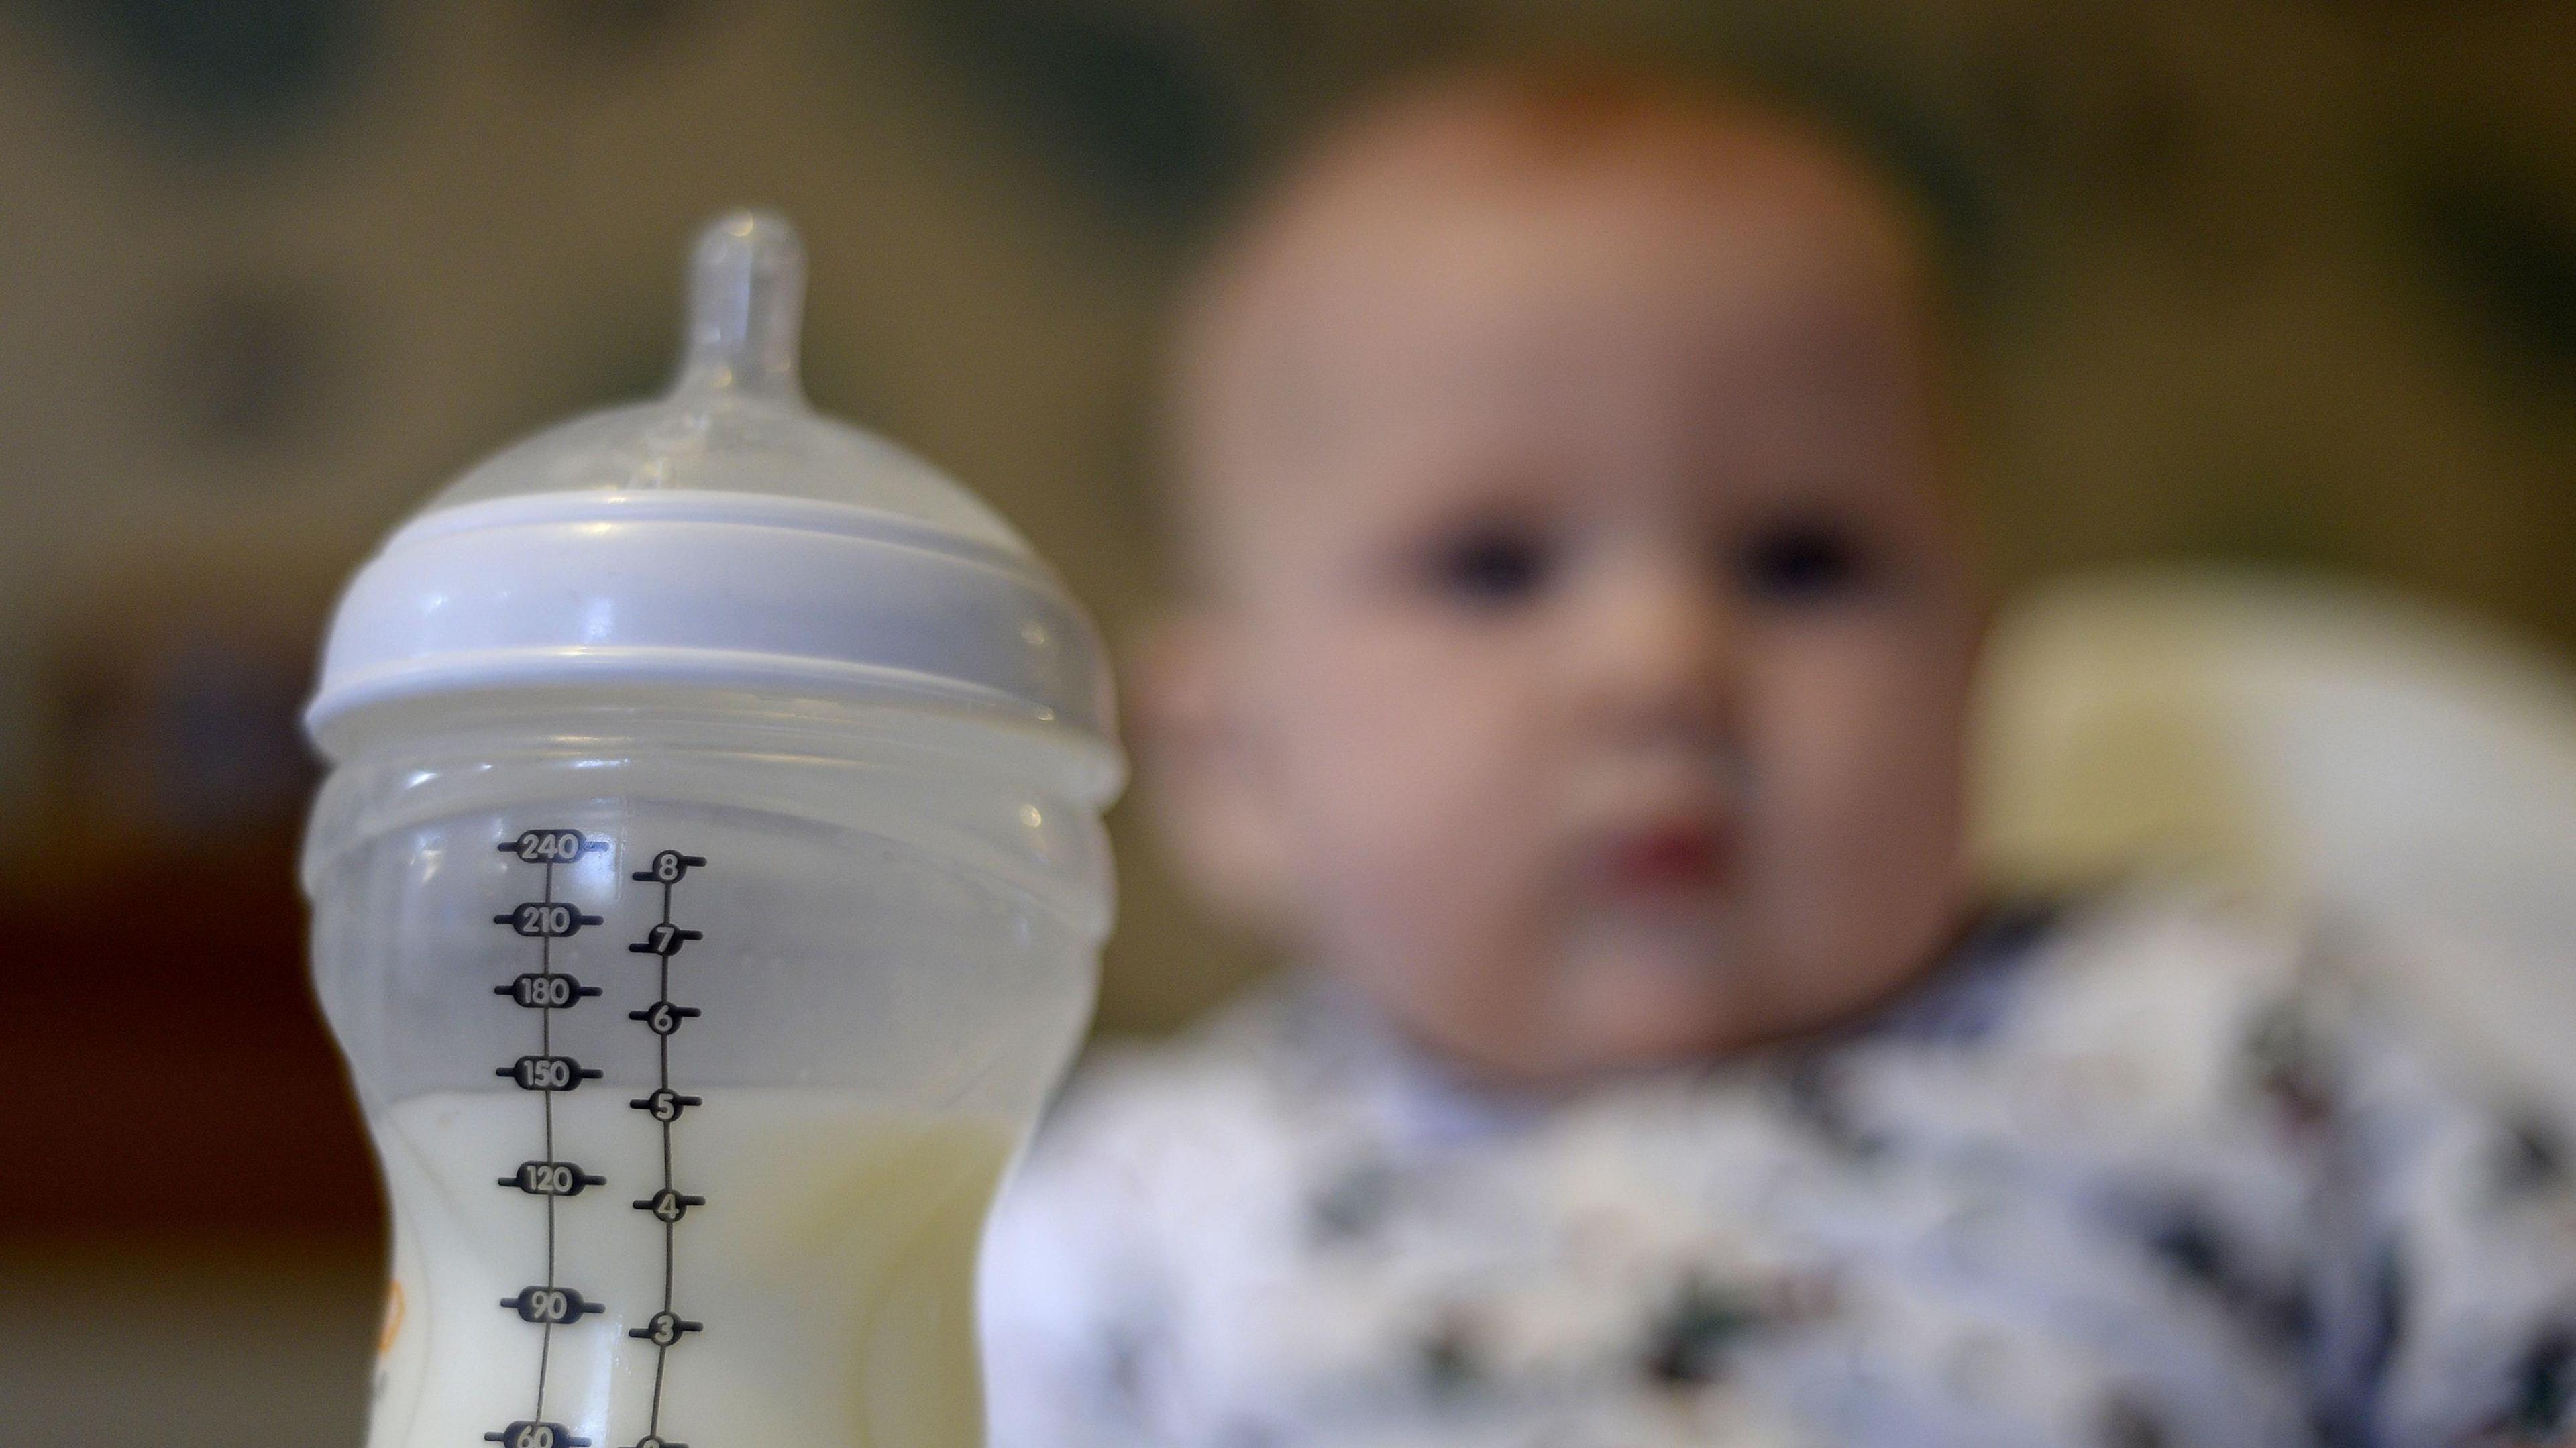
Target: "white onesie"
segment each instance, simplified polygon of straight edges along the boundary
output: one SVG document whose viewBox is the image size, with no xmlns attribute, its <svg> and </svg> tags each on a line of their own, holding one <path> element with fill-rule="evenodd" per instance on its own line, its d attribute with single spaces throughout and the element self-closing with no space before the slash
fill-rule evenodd
<svg viewBox="0 0 2576 1448">
<path fill-rule="evenodd" d="M 2450 1081 L 2302 938 L 2183 901 L 2134 893 L 1997 919 L 1928 984 L 1867 1024 L 1825 1041 L 1539 1100 L 1469 1089 L 1390 1037 L 1343 995 L 1310 980 L 1270 989 L 1174 1045 L 1105 1058 L 1083 1072 L 1000 1207 L 988 1242 L 983 1293 L 994 1448 L 1657 1447 L 1664 1445 L 2411 1445 L 2561 1442 L 2576 1418 L 2576 1139 L 2547 1110 Z"/>
</svg>

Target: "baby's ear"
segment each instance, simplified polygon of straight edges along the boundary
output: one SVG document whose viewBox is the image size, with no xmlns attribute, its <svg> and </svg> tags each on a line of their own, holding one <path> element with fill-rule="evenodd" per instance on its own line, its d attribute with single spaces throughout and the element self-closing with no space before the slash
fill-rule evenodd
<svg viewBox="0 0 2576 1448">
<path fill-rule="evenodd" d="M 1168 616 L 1148 631 L 1130 666 L 1131 738 L 1137 752 L 1140 789 L 1182 876 L 1229 922 L 1270 933 L 1285 925 L 1291 888 L 1288 852 L 1267 761 L 1259 756 L 1257 731 L 1246 727 L 1244 693 L 1233 672 L 1226 625 L 1207 609 Z"/>
</svg>

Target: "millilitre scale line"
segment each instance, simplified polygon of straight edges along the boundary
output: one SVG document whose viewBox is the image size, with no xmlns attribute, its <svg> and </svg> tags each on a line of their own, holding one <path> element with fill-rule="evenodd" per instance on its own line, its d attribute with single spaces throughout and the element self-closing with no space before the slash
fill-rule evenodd
<svg viewBox="0 0 2576 1448">
<path fill-rule="evenodd" d="M 574 830 L 531 830 L 495 848 L 542 867 L 542 896 L 493 919 L 539 942 L 540 970 L 494 990 L 539 1013 L 539 1052 L 494 1072 L 541 1096 L 542 1155 L 499 1183 L 542 1197 L 545 1215 L 544 1282 L 527 1287 L 500 1304 L 541 1329 L 532 1415 L 482 1436 L 507 1448 L 589 1448 L 589 1441 L 544 1418 L 553 1330 L 605 1309 L 557 1282 L 557 1200 L 606 1181 L 556 1157 L 553 1095 L 605 1074 L 553 1053 L 552 1013 L 601 992 L 553 969 L 552 941 L 603 920 L 555 899 L 555 864 L 609 848 L 607 840 L 591 841 Z"/>
</svg>

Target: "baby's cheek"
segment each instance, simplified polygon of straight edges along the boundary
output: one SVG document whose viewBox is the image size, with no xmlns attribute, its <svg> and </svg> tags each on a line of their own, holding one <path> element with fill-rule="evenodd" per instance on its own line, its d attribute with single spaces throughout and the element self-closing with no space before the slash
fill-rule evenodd
<svg viewBox="0 0 2576 1448">
<path fill-rule="evenodd" d="M 1313 675 L 1294 779 L 1286 793 L 1303 817 L 1299 832 L 1318 912 L 1332 917 L 1348 954 L 1371 957 L 1411 999 L 1412 1012 L 1441 1016 L 1427 1025 L 1481 1031 L 1500 1025 L 1470 1025 L 1466 1014 L 1503 1008 L 1519 992 L 1520 962 L 1536 956 L 1546 897 L 1548 763 L 1542 758 L 1544 714 L 1499 672 L 1457 652 L 1412 646 L 1402 639 L 1346 640 Z"/>
<path fill-rule="evenodd" d="M 1756 787 L 1752 842 L 1765 912 L 1787 955 L 1866 960 L 1905 950 L 1940 909 L 1958 850 L 1965 670 L 1952 642 L 1889 626 L 1829 631 L 1767 657 L 1752 694 L 1750 729 Z"/>
<path fill-rule="evenodd" d="M 1537 824 L 1519 820 L 1539 778 L 1537 713 L 1509 669 L 1411 630 L 1355 628 L 1319 652 L 1309 677 L 1314 717 L 1298 731 L 1305 757 L 1300 785 L 1330 805 L 1335 847 L 1392 864 L 1405 854 L 1454 853 L 1465 829 Z"/>
</svg>

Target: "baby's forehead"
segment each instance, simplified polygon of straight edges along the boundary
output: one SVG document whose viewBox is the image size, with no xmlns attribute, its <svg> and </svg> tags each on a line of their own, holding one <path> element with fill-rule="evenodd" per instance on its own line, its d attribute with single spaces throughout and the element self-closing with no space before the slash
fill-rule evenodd
<svg viewBox="0 0 2576 1448">
<path fill-rule="evenodd" d="M 1566 349 L 1586 330 L 1609 336 L 1632 362 L 1653 338 L 1671 342 L 1655 364 L 1708 362 L 1691 347 L 1731 347 L 1738 372 L 1799 367 L 1858 332 L 1875 333 L 1905 368 L 1928 367 L 1929 302 L 1921 250 L 1904 207 L 1870 171 L 1817 132 L 1775 114 L 1695 100 L 1634 101 L 1627 110 L 1552 118 L 1496 96 L 1463 93 L 1396 108 L 1292 177 L 1213 269 L 1186 323 L 1175 419 L 1188 510 L 1236 512 L 1246 491 L 1268 490 L 1253 474 L 1288 468 L 1301 441 L 1455 393 L 1510 385 L 1523 365 L 1566 367 Z"/>
</svg>

